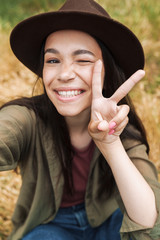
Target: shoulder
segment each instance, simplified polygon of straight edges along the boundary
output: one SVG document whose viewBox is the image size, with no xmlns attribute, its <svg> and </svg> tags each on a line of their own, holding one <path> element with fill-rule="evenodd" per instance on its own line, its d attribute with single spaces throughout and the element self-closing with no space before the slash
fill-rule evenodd
<svg viewBox="0 0 160 240">
<path fill-rule="evenodd" d="M 33 124 L 35 122 L 36 124 L 36 117 L 35 112 L 31 109 L 28 108 L 24 106 L 14 105 L 10 105 L 3 107 L 0 111 L 0 122 L 14 122 L 15 124 L 17 123 L 19 125 Z"/>
<path fill-rule="evenodd" d="M 148 160 L 149 157 L 147 151 L 147 147 L 140 139 L 136 138 L 127 137 L 123 139 L 122 138 L 122 143 L 126 151 L 130 158 L 130 159 L 134 160 L 132 159 L 141 159 Z M 141 136 L 140 130 L 139 132 L 133 125 L 130 125 L 128 126 L 129 130 L 133 132 L 133 135 L 139 136 L 137 135 Z"/>
</svg>

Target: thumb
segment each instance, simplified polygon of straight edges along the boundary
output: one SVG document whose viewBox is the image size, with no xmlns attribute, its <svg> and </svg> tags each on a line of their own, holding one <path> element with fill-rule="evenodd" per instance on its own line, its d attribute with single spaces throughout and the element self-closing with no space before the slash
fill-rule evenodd
<svg viewBox="0 0 160 240">
<path fill-rule="evenodd" d="M 88 129 L 90 133 L 97 133 L 101 131 L 109 131 L 109 125 L 107 121 L 105 120 L 101 120 L 103 121 L 97 120 L 98 121 L 91 120 L 88 126 Z"/>
</svg>

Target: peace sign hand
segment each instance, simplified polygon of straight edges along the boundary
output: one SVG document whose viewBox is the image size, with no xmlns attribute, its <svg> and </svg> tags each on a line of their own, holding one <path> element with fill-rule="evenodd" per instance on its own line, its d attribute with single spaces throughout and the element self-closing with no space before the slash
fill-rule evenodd
<svg viewBox="0 0 160 240">
<path fill-rule="evenodd" d="M 93 72 L 92 83 L 92 97 L 91 116 L 91 120 L 88 127 L 89 132 L 94 141 L 98 141 L 107 143 L 111 143 L 115 141 L 120 135 L 127 124 L 128 120 L 129 106 L 125 105 L 118 106 L 119 101 L 125 97 L 140 79 L 144 77 L 145 73 L 143 70 L 139 70 L 135 73 L 119 87 L 113 95 L 109 98 L 104 98 L 102 94 L 102 84 L 101 77 L 102 67 L 102 63 L 99 59 L 95 64 Z"/>
</svg>

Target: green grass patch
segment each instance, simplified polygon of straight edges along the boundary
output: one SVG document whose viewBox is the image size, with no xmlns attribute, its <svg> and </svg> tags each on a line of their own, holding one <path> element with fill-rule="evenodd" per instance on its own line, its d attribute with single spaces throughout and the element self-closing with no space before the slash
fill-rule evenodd
<svg viewBox="0 0 160 240">
<path fill-rule="evenodd" d="M 0 24 L 2 29 L 8 30 L 14 26 L 20 21 L 35 14 L 37 14 L 42 12 L 55 10 L 65 1 L 61 0 L 0 0 Z"/>
</svg>

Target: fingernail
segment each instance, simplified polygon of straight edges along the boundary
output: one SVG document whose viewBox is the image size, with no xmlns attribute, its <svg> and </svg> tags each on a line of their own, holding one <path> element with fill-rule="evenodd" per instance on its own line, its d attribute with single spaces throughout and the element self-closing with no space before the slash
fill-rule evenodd
<svg viewBox="0 0 160 240">
<path fill-rule="evenodd" d="M 110 130 L 108 134 L 111 135 L 116 131 L 113 129 L 111 130 Z"/>
<path fill-rule="evenodd" d="M 139 70 L 142 75 L 145 75 L 145 71 L 141 69 Z"/>
<path fill-rule="evenodd" d="M 111 129 L 115 127 L 116 126 L 116 122 L 111 122 L 109 125 L 109 129 Z"/>
</svg>

